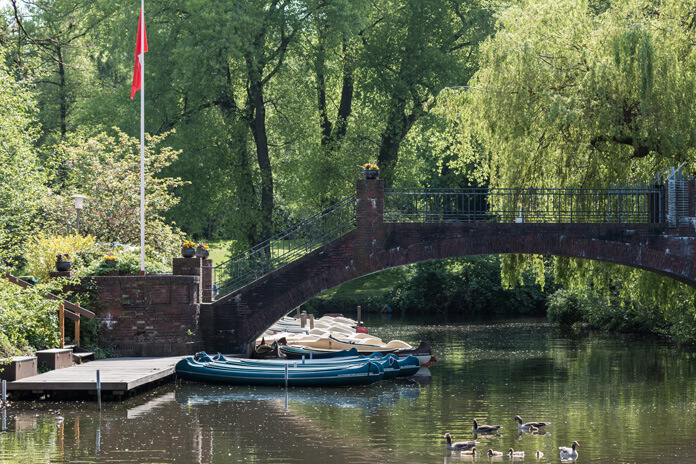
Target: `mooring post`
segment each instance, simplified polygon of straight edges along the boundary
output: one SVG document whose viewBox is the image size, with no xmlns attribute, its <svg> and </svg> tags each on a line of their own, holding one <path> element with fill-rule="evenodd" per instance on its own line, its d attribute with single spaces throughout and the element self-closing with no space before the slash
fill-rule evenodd
<svg viewBox="0 0 696 464">
<path fill-rule="evenodd" d="M 284 373 L 285 381 L 285 387 L 287 390 L 288 386 L 288 380 L 289 376 L 288 365 L 286 362 L 285 367 Z"/>
<path fill-rule="evenodd" d="M 101 412 L 101 390 L 100 375 L 100 371 L 98 368 L 96 371 L 96 384 L 97 394 L 98 408 Z"/>
<path fill-rule="evenodd" d="M 2 406 L 4 409 L 7 405 L 6 388 L 6 381 L 4 378 L 2 381 Z"/>
<path fill-rule="evenodd" d="M 362 319 L 361 318 L 361 306 L 357 306 L 357 321 L 358 325 L 360 323 Z"/>
</svg>

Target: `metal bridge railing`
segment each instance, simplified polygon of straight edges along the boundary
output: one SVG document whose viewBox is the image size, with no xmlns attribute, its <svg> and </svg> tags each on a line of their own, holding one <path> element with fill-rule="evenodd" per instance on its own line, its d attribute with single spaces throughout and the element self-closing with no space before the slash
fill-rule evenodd
<svg viewBox="0 0 696 464">
<path fill-rule="evenodd" d="M 417 189 L 397 188 L 385 189 L 384 222 L 523 222 L 548 223 L 664 223 L 663 188 L 647 186 L 642 187 L 600 188 L 571 188 L 563 189 L 541 188 L 515 188 Z"/>
<path fill-rule="evenodd" d="M 213 267 L 213 281 L 218 288 L 219 296 L 227 294 L 316 249 L 341 236 L 355 228 L 355 194 L 345 198 L 339 202 L 246 251 L 235 256 L 229 260 Z"/>
</svg>

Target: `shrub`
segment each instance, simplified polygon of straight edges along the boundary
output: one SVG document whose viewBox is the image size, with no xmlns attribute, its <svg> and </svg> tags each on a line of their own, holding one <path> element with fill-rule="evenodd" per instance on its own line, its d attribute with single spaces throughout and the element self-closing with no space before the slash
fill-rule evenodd
<svg viewBox="0 0 696 464">
<path fill-rule="evenodd" d="M 101 251 L 93 238 L 89 236 L 72 235 L 64 236 L 51 235 L 40 233 L 28 243 L 27 250 L 25 272 L 34 275 L 39 281 L 48 279 L 51 271 L 55 270 L 55 263 L 57 254 L 67 254 L 71 257 L 73 269 L 78 272 L 82 268 L 89 265 L 96 257 L 101 255 Z"/>
<path fill-rule="evenodd" d="M 567 328 L 583 320 L 583 313 L 581 300 L 580 296 L 572 291 L 564 289 L 559 289 L 548 297 L 548 305 L 547 316 L 550 321 L 556 323 L 562 327 Z"/>
<path fill-rule="evenodd" d="M 81 274 L 87 276 L 96 276 L 107 275 L 111 272 L 116 269 L 123 275 L 131 274 L 136 275 L 140 273 L 140 255 L 139 248 L 133 247 L 123 247 L 112 252 L 112 255 L 117 258 L 117 265 L 111 265 L 102 257 L 93 261 Z M 171 273 L 171 266 L 165 264 L 153 258 L 151 254 L 146 252 L 145 269 L 147 274 Z"/>
<path fill-rule="evenodd" d="M 56 347 L 59 343 L 57 301 L 43 299 L 42 295 L 55 289 L 56 282 L 52 282 L 53 286 L 41 285 L 25 289 L 11 283 L 5 279 L 0 279 L 0 298 L 3 303 L 0 307 L 0 357 L 7 357 L 30 353 L 36 350 Z"/>
</svg>

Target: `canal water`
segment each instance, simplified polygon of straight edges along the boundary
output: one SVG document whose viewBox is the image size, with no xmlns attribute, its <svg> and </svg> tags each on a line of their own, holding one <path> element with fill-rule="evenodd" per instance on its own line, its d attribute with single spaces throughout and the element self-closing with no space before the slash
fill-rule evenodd
<svg viewBox="0 0 696 464">
<path fill-rule="evenodd" d="M 423 463 L 510 462 L 507 457 L 490 460 L 485 454 L 474 458 L 447 452 L 443 435 L 448 431 L 456 441 L 476 439 L 483 454 L 489 449 L 506 451 L 511 448 L 527 453 L 524 462 L 560 462 L 558 448 L 579 441 L 577 463 L 696 463 L 696 360 L 693 353 L 651 338 L 597 333 L 563 333 L 543 321 L 526 320 L 468 323 L 425 320 L 418 323 L 376 318 L 365 321 L 370 331 L 386 339 L 400 339 L 414 343 L 424 339 L 432 345 L 437 361 L 427 374 L 415 380 L 385 381 L 369 387 L 340 389 L 295 389 L 238 387 L 177 382 L 125 401 L 104 403 L 100 413 L 95 403 L 13 403 L 2 415 L 0 463 L 333 463 Z M 551 421 L 544 430 L 533 434 L 519 432 L 512 418 L 518 414 L 526 421 Z M 484 436 L 472 434 L 472 422 L 503 426 L 498 435 Z M 539 461 L 533 454 L 538 450 L 545 454 Z"/>
</svg>

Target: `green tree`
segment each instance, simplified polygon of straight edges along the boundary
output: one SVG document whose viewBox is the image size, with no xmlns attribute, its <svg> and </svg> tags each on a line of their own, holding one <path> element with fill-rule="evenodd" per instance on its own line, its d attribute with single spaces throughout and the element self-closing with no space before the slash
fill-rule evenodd
<svg viewBox="0 0 696 464">
<path fill-rule="evenodd" d="M 117 130 L 117 137 L 102 133 L 92 137 L 73 135 L 55 147 L 49 159 L 50 171 L 62 179 L 59 191 L 44 200 L 46 218 L 52 232 L 64 235 L 75 230 L 73 201 L 69 194 L 78 193 L 86 195 L 88 199 L 80 220 L 80 233 L 91 235 L 101 242 L 140 245 L 140 141 Z M 161 261 L 168 262 L 177 252 L 181 238 L 180 231 L 165 221 L 162 215 L 179 201 L 172 191 L 184 184 L 180 179 L 161 176 L 161 171 L 177 159 L 178 152 L 168 147 L 160 147 L 169 133 L 156 136 L 146 136 L 145 200 L 145 244 Z"/>
<path fill-rule="evenodd" d="M 452 119 L 461 122 L 461 168 L 477 161 L 482 168 L 480 176 L 501 187 L 553 187 L 608 186 L 625 181 L 645 181 L 666 168 L 686 162 L 693 163 L 696 152 L 696 108 L 692 103 L 696 95 L 696 51 L 693 46 L 696 27 L 695 2 L 670 0 L 658 3 L 642 0 L 629 0 L 596 7 L 585 1 L 564 0 L 552 3 L 533 0 L 500 12 L 496 33 L 482 48 L 480 68 L 466 89 L 452 94 L 446 107 Z M 629 310 L 639 308 L 660 308 L 674 324 L 693 316 L 693 290 L 668 279 L 640 271 L 597 263 L 558 258 L 556 262 L 557 273 L 566 284 L 602 292 L 604 297 Z M 525 265 L 524 260 L 509 256 L 505 262 L 512 271 Z M 484 161 L 476 160 L 480 147 L 484 151 Z"/>
<path fill-rule="evenodd" d="M 5 46 L 0 46 L 0 180 L 0 248 L 0 265 L 12 267 L 18 263 L 17 258 L 23 255 L 29 236 L 41 225 L 38 220 L 40 200 L 47 192 L 44 183 L 45 177 L 38 160 L 34 146 L 37 137 L 38 129 L 35 118 L 36 108 L 30 89 L 30 80 L 17 78 L 16 69 L 7 65 L 7 50 Z"/>
<path fill-rule="evenodd" d="M 695 108 L 691 103 L 696 95 L 695 75 L 696 53 L 692 45 L 694 38 L 693 2 L 669 1 L 659 3 L 641 0 L 619 2 L 600 14 L 595 14 L 586 1 L 563 0 L 559 2 L 530 1 L 521 6 L 511 7 L 500 14 L 497 33 L 483 47 L 481 65 L 468 90 L 461 95 L 470 133 L 484 144 L 489 160 L 485 167 L 493 185 L 509 187 L 609 185 L 622 180 L 647 180 L 667 167 L 694 160 L 696 139 Z"/>
</svg>

